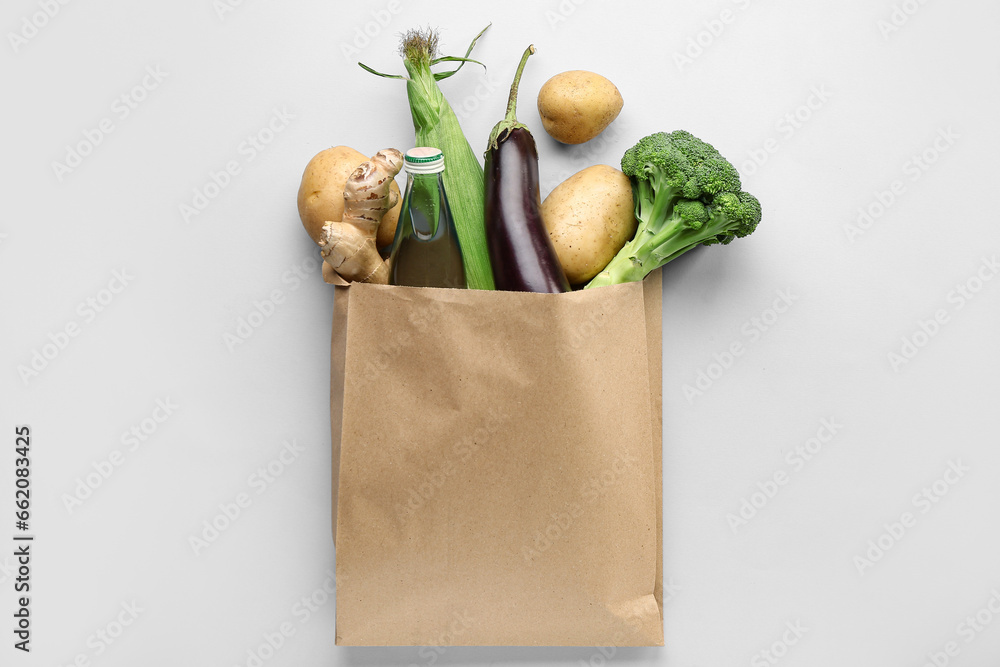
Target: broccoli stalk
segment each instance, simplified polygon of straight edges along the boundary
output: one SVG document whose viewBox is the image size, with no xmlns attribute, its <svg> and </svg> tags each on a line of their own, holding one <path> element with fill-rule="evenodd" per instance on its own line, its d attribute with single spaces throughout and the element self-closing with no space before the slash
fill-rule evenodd
<svg viewBox="0 0 1000 667">
<path fill-rule="evenodd" d="M 622 159 L 622 170 L 632 181 L 638 229 L 635 236 L 585 288 L 642 280 L 650 272 L 699 245 L 727 244 L 754 231 L 761 218 L 760 204 L 754 196 L 741 190 L 738 172 L 716 149 L 685 131 L 648 135 L 626 152 Z"/>
</svg>

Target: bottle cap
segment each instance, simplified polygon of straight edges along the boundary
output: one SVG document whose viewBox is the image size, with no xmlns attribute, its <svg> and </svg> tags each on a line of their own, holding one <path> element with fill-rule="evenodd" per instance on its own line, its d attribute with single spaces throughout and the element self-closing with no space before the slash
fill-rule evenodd
<svg viewBox="0 0 1000 667">
<path fill-rule="evenodd" d="M 407 173 L 416 174 L 430 174 L 444 171 L 444 158 L 441 150 L 433 147 L 416 147 L 408 150 L 404 156 L 404 167 Z"/>
</svg>

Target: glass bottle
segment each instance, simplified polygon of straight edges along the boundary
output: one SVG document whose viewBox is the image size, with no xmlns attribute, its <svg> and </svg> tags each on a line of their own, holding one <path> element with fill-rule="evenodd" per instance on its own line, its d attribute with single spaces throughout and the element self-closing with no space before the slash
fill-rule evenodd
<svg viewBox="0 0 1000 667">
<path fill-rule="evenodd" d="M 460 246 L 443 184 L 444 158 L 440 149 L 429 147 L 419 147 L 408 150 L 404 156 L 404 168 L 408 174 L 397 227 L 390 255 L 390 284 L 407 286 L 465 288 L 466 282 Z"/>
</svg>

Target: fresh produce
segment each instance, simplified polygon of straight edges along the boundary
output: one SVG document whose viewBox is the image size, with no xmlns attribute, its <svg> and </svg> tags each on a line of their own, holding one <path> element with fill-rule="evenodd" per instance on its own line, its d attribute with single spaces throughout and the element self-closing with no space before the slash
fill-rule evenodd
<svg viewBox="0 0 1000 667">
<path fill-rule="evenodd" d="M 527 127 L 516 120 L 517 91 L 520 78 L 528 58 L 536 50 L 530 45 L 521 57 L 511 88 L 505 118 L 496 124 L 491 133 L 486 154 L 485 215 L 486 231 L 496 288 L 502 290 L 558 293 L 568 291 L 569 286 L 543 223 L 539 198 L 538 158 L 535 142 Z"/>
<path fill-rule="evenodd" d="M 457 117 L 438 86 L 438 81 L 454 74 L 467 62 L 477 62 L 468 58 L 476 42 L 486 29 L 480 32 L 469 46 L 465 57 L 449 56 L 437 57 L 438 37 L 436 31 L 426 30 L 410 30 L 402 38 L 401 51 L 408 76 L 383 74 L 359 63 L 365 69 L 381 77 L 405 79 L 410 109 L 415 131 L 416 146 L 437 147 L 443 151 L 446 167 L 443 179 L 451 204 L 451 209 L 460 243 L 468 287 L 475 289 L 494 289 L 484 226 L 484 171 L 461 129 Z M 460 62 L 455 70 L 443 72 L 432 72 L 430 67 L 442 62 Z"/>
<path fill-rule="evenodd" d="M 314 241 L 320 243 L 323 225 L 328 221 L 341 221 L 344 214 L 344 190 L 349 175 L 369 158 L 348 146 L 336 146 L 322 151 L 313 157 L 305 168 L 298 193 L 298 210 L 304 227 Z M 376 244 L 378 248 L 385 248 L 392 243 L 400 209 L 400 190 L 394 182 L 390 185 L 395 203 L 383 217 L 377 233 Z"/>
<path fill-rule="evenodd" d="M 625 153 L 621 163 L 623 172 L 631 178 L 635 201 L 635 215 L 638 220 L 637 234 L 586 287 L 592 287 L 640 280 L 653 270 L 699 245 L 728 244 L 735 238 L 743 237 L 753 232 L 761 219 L 761 205 L 754 196 L 742 190 L 738 171 L 713 147 L 684 130 L 670 133 L 656 133 L 643 138 Z"/>
<path fill-rule="evenodd" d="M 635 234 L 637 222 L 633 213 L 633 198 L 630 180 L 619 170 L 607 165 L 594 165 L 576 173 L 560 184 L 546 197 L 541 206 L 542 217 L 568 281 L 574 285 L 585 283 L 597 275 Z"/>
<path fill-rule="evenodd" d="M 544 83 L 539 91 L 537 101 L 538 111 L 545 131 L 556 140 L 568 144 L 581 144 L 597 136 L 618 116 L 623 106 L 623 98 L 615 85 L 605 77 L 589 71 L 575 70 L 557 74 Z"/>
<path fill-rule="evenodd" d="M 342 220 L 326 222 L 321 229 L 319 243 L 323 259 L 345 280 L 350 281 L 387 284 L 389 276 L 388 267 L 379 254 L 376 245 L 376 235 L 383 217 L 396 202 L 397 197 L 391 188 L 395 175 L 402 169 L 403 157 L 397 149 L 385 149 L 380 151 L 369 161 L 363 163 L 348 176 L 343 194 L 344 207 Z"/>
</svg>

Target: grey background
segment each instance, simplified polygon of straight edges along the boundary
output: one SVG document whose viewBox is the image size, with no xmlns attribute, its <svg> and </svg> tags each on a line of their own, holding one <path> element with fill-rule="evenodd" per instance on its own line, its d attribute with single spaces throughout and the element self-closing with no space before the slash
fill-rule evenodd
<svg viewBox="0 0 1000 667">
<path fill-rule="evenodd" d="M 684 667 L 773 664 L 760 651 L 773 650 L 781 665 L 923 665 L 932 659 L 963 667 L 992 667 L 1000 657 L 1000 572 L 1000 461 L 996 425 L 1000 280 L 993 280 L 1000 242 L 994 198 L 996 174 L 1000 7 L 990 1 L 614 3 L 603 0 L 486 3 L 431 2 L 70 2 L 14 0 L 3 8 L 3 214 L 0 220 L 2 478 L 3 540 L 13 531 L 13 425 L 30 424 L 33 434 L 33 653 L 21 655 L 6 632 L 3 665 L 249 665 L 263 652 L 266 665 L 389 664 L 662 664 Z M 471 36 L 493 21 L 474 53 L 490 70 L 470 66 L 442 84 L 477 151 L 501 115 L 516 58 L 530 41 L 539 49 L 523 75 L 520 114 L 538 140 L 544 195 L 562 179 L 593 163 L 617 164 L 623 151 L 647 132 L 685 128 L 712 142 L 742 170 L 745 186 L 763 201 L 765 219 L 753 237 L 688 255 L 665 269 L 664 354 L 665 649 L 336 649 L 333 600 L 324 591 L 334 561 L 329 508 L 328 356 L 332 298 L 294 208 L 300 174 L 312 154 L 342 143 L 366 153 L 413 144 L 403 82 L 377 79 L 353 63 L 399 73 L 397 34 L 413 26 L 439 25 L 444 52 L 462 54 Z M 542 131 L 533 97 L 547 77 L 568 69 L 592 69 L 616 82 L 626 102 L 622 114 L 602 137 L 579 147 L 559 146 Z M 251 501 L 206 548 L 194 549 L 191 540 L 241 496 Z M 182 211 L 231 160 L 239 171 L 188 221 Z M 0 614 L 13 613 L 12 549 L 0 549 Z M 97 143 L 70 173 L 53 165 L 82 143 Z M 265 646 L 283 626 L 295 631 L 272 653 Z M 746 523 L 733 523 L 744 501 L 760 505 Z M 267 482 L 257 471 L 270 465 L 281 473 Z M 823 444 L 808 462 L 795 451 Z M 122 631 L 109 644 L 96 633 Z M 257 151 L 244 141 L 271 139 Z"/>
</svg>

